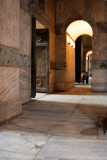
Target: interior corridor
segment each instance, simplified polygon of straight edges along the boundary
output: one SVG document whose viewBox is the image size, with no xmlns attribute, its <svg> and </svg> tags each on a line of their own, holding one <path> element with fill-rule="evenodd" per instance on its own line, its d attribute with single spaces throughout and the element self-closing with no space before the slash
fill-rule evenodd
<svg viewBox="0 0 107 160">
<path fill-rule="evenodd" d="M 62 92 L 51 94 L 37 94 L 36 99 L 32 99 L 28 104 L 23 105 L 23 113 L 16 118 L 14 118 L 8 122 L 0 126 L 0 160 L 61 160 L 107 160 L 107 134 L 104 135 L 103 130 L 98 126 L 98 122 L 101 118 L 105 116 L 107 111 L 107 93 L 102 92 L 91 92 L 90 85 L 84 85 L 77 85 L 72 89 L 66 92 Z"/>
</svg>

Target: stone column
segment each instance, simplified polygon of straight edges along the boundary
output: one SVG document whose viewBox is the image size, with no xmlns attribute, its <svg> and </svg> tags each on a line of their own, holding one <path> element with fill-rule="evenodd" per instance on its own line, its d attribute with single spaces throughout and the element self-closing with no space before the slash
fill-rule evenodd
<svg viewBox="0 0 107 160">
<path fill-rule="evenodd" d="M 107 33 L 106 33 L 107 31 L 106 24 L 102 23 L 98 23 L 96 28 L 96 32 L 94 34 L 93 48 L 93 52 L 92 59 L 93 60 L 92 65 L 93 70 L 92 71 L 92 91 L 107 91 Z"/>
<path fill-rule="evenodd" d="M 56 48 L 55 53 L 55 62 L 56 62 L 55 66 L 56 70 L 55 77 L 55 82 L 56 82 L 55 84 L 56 90 L 65 91 L 66 89 L 66 35 L 56 35 L 55 50 Z"/>
<path fill-rule="evenodd" d="M 3 0 L 0 5 L 0 49 L 0 123 L 1 123 L 17 115 L 22 111 L 19 95 L 19 16 L 20 0 Z"/>
</svg>

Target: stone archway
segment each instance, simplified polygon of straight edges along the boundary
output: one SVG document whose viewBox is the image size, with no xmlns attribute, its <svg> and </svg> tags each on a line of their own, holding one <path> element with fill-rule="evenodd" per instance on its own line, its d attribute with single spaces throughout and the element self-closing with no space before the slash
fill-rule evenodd
<svg viewBox="0 0 107 160">
<path fill-rule="evenodd" d="M 89 17 L 81 17 L 77 16 L 75 17 L 71 17 L 67 20 L 66 21 L 61 27 L 60 25 L 60 34 L 66 34 L 66 30 L 69 25 L 74 22 L 78 20 L 82 20 L 85 21 L 90 24 L 91 28 L 92 26 L 93 33 L 93 35 L 96 29 L 96 25 L 94 21 L 94 20 Z"/>
<path fill-rule="evenodd" d="M 57 35 L 56 42 L 57 45 L 58 43 L 58 47 L 56 51 L 56 70 L 57 68 L 56 73 L 56 90 L 67 90 L 74 86 L 75 78 L 75 61 L 74 63 L 75 59 L 75 52 L 74 47 L 70 48 L 69 43 L 68 41 L 67 43 L 67 41 L 69 34 L 66 34 L 66 29 L 67 31 L 68 26 L 74 22 L 75 18 L 70 18 L 72 19 L 69 19 L 66 23 L 59 27 L 59 31 L 58 29 L 57 32 L 58 34 L 58 30 L 60 35 Z M 83 20 L 79 17 L 75 20 L 78 21 L 85 21 Z M 61 78 L 59 80 L 59 74 Z M 71 69 L 70 66 L 70 65 L 72 65 Z M 74 42 L 75 44 L 75 40 L 76 40 L 75 38 Z M 89 23 L 87 22 L 86 22 L 87 24 Z M 69 37 L 72 39 L 71 37 L 73 36 Z M 89 25 L 91 26 L 90 23 Z M 85 32 L 84 34 L 86 34 Z M 81 33 L 80 35 L 82 35 Z"/>
<path fill-rule="evenodd" d="M 75 83 L 76 82 L 81 83 L 81 76 L 82 72 L 85 72 L 86 64 L 84 58 L 85 52 L 87 45 L 89 48 L 88 44 L 84 43 L 83 38 L 86 38 L 82 35 L 88 35 L 89 37 L 93 37 L 93 32 L 92 28 L 90 24 L 83 20 L 76 20 L 69 25 L 66 30 L 67 39 L 66 48 L 66 60 L 67 64 L 66 67 L 66 71 L 67 81 L 69 81 L 69 84 L 70 82 L 73 87 Z M 71 46 L 70 48 L 68 44 L 72 45 Z M 75 48 L 74 50 L 75 47 L 74 47 L 76 43 L 76 50 Z M 82 38 L 80 37 L 81 35 L 82 37 Z M 72 47 L 73 44 L 73 49 Z M 75 80 L 74 78 L 75 75 Z M 78 42 L 77 40 L 78 38 Z M 71 56 L 72 55 L 74 56 Z"/>
</svg>

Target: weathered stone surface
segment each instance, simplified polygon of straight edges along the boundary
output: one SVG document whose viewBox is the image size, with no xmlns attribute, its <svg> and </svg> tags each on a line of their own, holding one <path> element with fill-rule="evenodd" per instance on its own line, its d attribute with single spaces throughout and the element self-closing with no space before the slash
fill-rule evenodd
<svg viewBox="0 0 107 160">
<path fill-rule="evenodd" d="M 17 115 L 22 112 L 21 105 L 19 95 L 19 68 L 5 67 L 0 67 L 0 123 L 9 119 L 12 117 L 16 116 Z"/>
<path fill-rule="evenodd" d="M 20 71 L 19 74 L 20 72 L 19 80 L 20 78 L 19 83 L 19 88 L 20 96 L 22 104 L 26 103 L 26 102 L 30 101 L 31 97 L 31 77 L 30 79 L 31 72 L 29 67 L 22 67 L 21 69 L 20 67 Z"/>
<path fill-rule="evenodd" d="M 21 103 L 19 98 L 14 98 L 12 99 L 11 99 L 4 101 L 1 102 L 0 100 L 0 124 L 18 115 L 22 113 Z"/>
<path fill-rule="evenodd" d="M 93 69 L 107 69 L 107 61 L 106 61 L 96 60 L 98 61 L 93 61 Z"/>
<path fill-rule="evenodd" d="M 91 0 L 85 0 L 84 3 L 84 13 L 87 18 L 89 17 L 93 18 L 93 11 L 92 13 L 93 5 L 93 1 Z"/>
<path fill-rule="evenodd" d="M 21 8 L 20 10 L 20 47 L 19 51 L 20 49 L 20 54 L 24 55 L 31 56 L 31 34 L 32 36 L 31 25 L 32 25 L 31 16 L 23 10 Z"/>
<path fill-rule="evenodd" d="M 27 102 L 30 101 L 31 95 L 31 79 L 30 81 L 31 77 L 30 77 L 31 75 L 31 70 L 30 72 L 31 68 L 31 39 L 32 33 L 31 29 L 32 23 L 31 19 L 32 17 L 28 13 L 21 9 L 20 10 L 20 39 L 19 60 L 20 71 L 19 74 L 19 80 L 20 96 L 22 104 Z M 28 0 L 26 2 L 23 0 L 21 2 L 21 8 L 25 9 L 26 10 L 28 10 L 29 5 L 31 2 L 32 1 Z"/>
<path fill-rule="evenodd" d="M 98 32 L 107 33 L 107 22 L 99 22 L 98 24 L 97 22 Z"/>
<path fill-rule="evenodd" d="M 19 46 L 19 12 L 20 0 L 4 0 L 1 2 L 0 3 L 2 3 L 2 5 L 0 5 L 0 15 L 2 15 L 2 18 L 0 18 L 0 45 L 3 45 L 15 48 L 17 48 L 18 50 Z"/>
<path fill-rule="evenodd" d="M 104 14 L 105 8 L 104 1 L 100 0 L 93 0 L 92 4 L 93 3 L 92 11 L 93 13 L 93 18 L 95 22 L 104 22 Z"/>
<path fill-rule="evenodd" d="M 40 160 L 69 160 L 74 159 L 79 160 L 77 159 L 84 160 L 82 159 L 94 160 L 98 159 L 99 160 L 103 159 L 106 160 L 107 158 L 106 152 L 107 144 L 107 134 L 104 135 L 102 130 L 97 127 L 99 117 L 105 116 L 107 108 L 107 103 L 106 99 L 107 93 L 96 93 L 91 92 L 90 86 L 80 85 L 76 85 L 76 87 L 67 92 L 61 92 L 48 95 L 44 94 L 36 99 L 38 100 L 34 100 L 28 103 L 23 106 L 23 113 L 19 117 L 15 118 L 1 126 L 0 127 L 0 158 L 4 160 L 33 160 L 31 159 Z"/>
<path fill-rule="evenodd" d="M 93 69 L 92 74 L 94 75 L 92 79 L 92 91 L 107 91 L 107 64 L 106 63 L 102 63 L 101 65 L 100 63 L 100 68 L 102 67 L 102 69 L 98 69 Z"/>
<path fill-rule="evenodd" d="M 0 46 L 0 66 L 8 66 L 19 67 L 19 50 L 17 49 L 12 48 L 3 46 Z"/>
<path fill-rule="evenodd" d="M 26 160 L 32 160 L 41 149 L 47 141 L 49 137 L 42 134 L 35 133 L 31 133 L 18 131 L 15 132 L 7 130 L 5 132 L 5 130 L 3 131 L 2 129 L 2 133 L 0 135 L 0 140 L 1 138 L 0 144 L 0 148 L 2 148 L 2 152 L 0 149 L 0 158 L 4 160 L 23 160 L 21 159 Z"/>
<path fill-rule="evenodd" d="M 30 67 L 31 65 L 31 57 L 29 56 L 19 54 L 19 66 L 22 67 Z"/>
<path fill-rule="evenodd" d="M 75 140 L 68 137 L 69 138 L 61 137 L 52 137 L 45 146 L 39 153 L 35 159 L 36 160 L 42 160 L 49 159 L 51 160 L 51 158 L 55 159 L 55 158 L 69 160 L 73 159 L 78 160 L 78 159 L 81 160 L 85 159 L 89 160 L 93 160 L 98 159 L 98 160 L 102 159 L 99 157 L 101 157 L 105 160 L 106 160 L 107 157 L 106 154 L 103 153 L 107 151 L 106 150 L 107 142 L 104 143 L 99 140 L 88 140 L 82 141 L 84 140 Z M 101 148 L 105 149 L 102 152 Z"/>
<path fill-rule="evenodd" d="M 61 31 L 63 24 L 59 24 L 55 25 L 55 31 L 56 35 L 60 35 L 61 33 Z"/>
<path fill-rule="evenodd" d="M 55 52 L 55 57 L 56 63 L 61 63 L 65 62 L 66 64 L 66 35 L 56 35 L 55 48 L 56 49 Z"/>
<path fill-rule="evenodd" d="M 20 0 L 20 5 L 21 9 L 26 10 L 28 13 L 29 11 L 29 6 L 32 2 L 32 0 Z M 36 2 L 38 2 L 38 0 L 33 0 Z"/>
</svg>

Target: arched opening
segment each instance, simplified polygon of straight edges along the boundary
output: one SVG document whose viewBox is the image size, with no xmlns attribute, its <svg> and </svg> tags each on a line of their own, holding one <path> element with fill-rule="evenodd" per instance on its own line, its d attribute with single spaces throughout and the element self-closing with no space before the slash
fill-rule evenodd
<svg viewBox="0 0 107 160">
<path fill-rule="evenodd" d="M 87 69 L 86 56 L 87 52 L 90 50 L 92 50 L 92 41 L 93 31 L 91 26 L 90 25 L 90 24 L 83 20 L 78 20 L 73 22 L 67 27 L 66 32 L 66 57 L 67 67 L 66 71 L 67 73 L 67 77 L 69 80 L 69 82 L 71 77 L 71 86 L 74 86 L 75 83 L 82 83 L 82 72 L 90 72 L 88 73 L 91 77 L 92 67 L 92 55 L 90 56 L 91 58 L 90 69 L 89 71 L 89 66 Z"/>
</svg>

